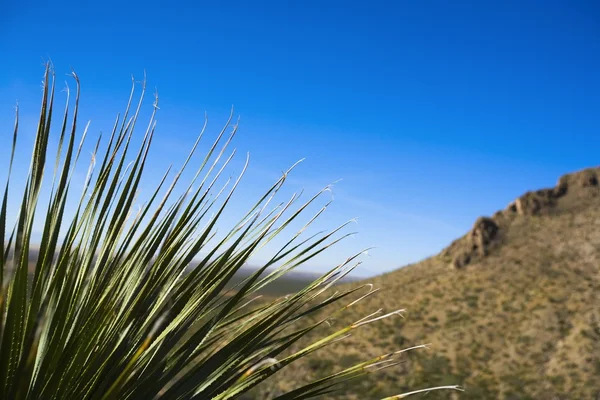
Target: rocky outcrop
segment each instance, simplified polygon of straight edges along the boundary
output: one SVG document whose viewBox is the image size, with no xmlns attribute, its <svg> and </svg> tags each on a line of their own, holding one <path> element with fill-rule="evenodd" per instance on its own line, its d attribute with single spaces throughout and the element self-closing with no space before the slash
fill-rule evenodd
<svg viewBox="0 0 600 400">
<path fill-rule="evenodd" d="M 570 191 L 599 186 L 600 167 L 586 169 L 575 173 L 565 175 L 560 178 L 557 184 L 555 191 L 561 196 L 566 194 Z"/>
<path fill-rule="evenodd" d="M 538 215 L 543 211 L 555 205 L 556 199 L 557 197 L 553 189 L 545 189 L 532 192 L 527 192 L 509 205 L 507 211 L 516 213 L 520 215 Z"/>
<path fill-rule="evenodd" d="M 471 242 L 472 242 L 474 250 L 478 251 L 479 254 L 483 256 L 487 255 L 487 248 L 492 242 L 496 236 L 498 232 L 499 228 L 495 221 L 491 218 L 484 217 L 480 217 L 476 222 L 470 233 Z"/>
<path fill-rule="evenodd" d="M 474 260 L 479 258 L 484 257 L 488 254 L 489 248 L 493 243 L 497 236 L 499 228 L 494 219 L 487 217 L 480 217 L 475 223 L 473 227 L 462 243 L 455 243 L 457 248 L 453 252 L 451 266 L 457 269 L 462 268 L 470 263 Z"/>
<path fill-rule="evenodd" d="M 515 213 L 519 215 L 540 215 L 550 211 L 557 205 L 559 199 L 568 195 L 579 196 L 584 196 L 590 193 L 590 188 L 595 188 L 599 187 L 600 168 L 596 167 L 587 169 L 562 176 L 558 181 L 556 186 L 551 189 L 544 189 L 533 192 L 528 192 L 507 206 L 506 212 Z"/>
<path fill-rule="evenodd" d="M 488 255 L 496 245 L 501 243 L 502 230 L 509 229 L 513 220 L 519 216 L 533 216 L 544 215 L 562 210 L 569 210 L 573 204 L 581 203 L 581 199 L 588 199 L 594 197 L 600 197 L 600 167 L 595 167 L 562 176 L 554 188 L 528 192 L 521 196 L 513 202 L 504 210 L 496 212 L 492 217 L 479 217 L 467 235 L 455 241 L 441 253 L 442 259 L 450 263 L 451 268 L 460 269 Z"/>
</svg>

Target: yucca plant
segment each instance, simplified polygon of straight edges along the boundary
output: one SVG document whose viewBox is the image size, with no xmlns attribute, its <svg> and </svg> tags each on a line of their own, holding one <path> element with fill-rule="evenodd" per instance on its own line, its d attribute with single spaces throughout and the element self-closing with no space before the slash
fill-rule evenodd
<svg viewBox="0 0 600 400">
<path fill-rule="evenodd" d="M 295 294 L 252 305 L 251 301 L 260 289 L 319 254 L 346 236 L 337 237 L 345 225 L 326 233 L 304 238 L 301 233 L 325 210 L 321 209 L 259 269 L 232 289 L 227 284 L 252 255 L 302 215 L 322 192 L 299 204 L 299 195 L 273 207 L 270 202 L 286 180 L 287 172 L 260 198 L 228 234 L 218 239 L 214 230 L 240 179 L 212 191 L 234 154 L 226 152 L 238 125 L 230 127 L 231 117 L 206 155 L 200 158 L 199 168 L 181 195 L 174 194 L 182 172 L 193 159 L 202 133 L 168 186 L 168 170 L 145 204 L 136 211 L 134 206 L 154 133 L 158 97 L 139 147 L 134 148 L 134 132 L 144 97 L 145 80 L 135 103 L 135 81 L 124 116 L 117 118 L 106 145 L 98 137 L 81 194 L 74 193 L 71 184 L 88 129 L 76 140 L 78 124 L 79 78 L 73 73 L 77 88 L 72 114 L 68 91 L 57 137 L 58 149 L 54 159 L 48 154 L 54 111 L 55 78 L 51 65 L 46 66 L 40 117 L 31 160 L 14 227 L 7 227 L 10 180 L 18 134 L 18 109 L 14 130 L 8 177 L 0 209 L 0 273 L 0 387 L 2 399 L 233 399 L 244 393 L 293 362 L 349 335 L 353 329 L 402 312 L 398 310 L 385 314 L 374 313 L 293 353 L 290 346 L 357 302 L 375 292 L 369 284 L 335 293 L 329 289 L 357 265 L 358 252 Z M 332 392 L 340 383 L 393 364 L 396 352 L 374 358 L 276 397 L 281 400 L 313 398 Z M 36 262 L 31 258 L 33 222 L 37 218 L 44 223 Z M 51 174 L 49 200 L 46 205 L 39 202 L 44 178 Z M 316 323 L 303 324 L 304 317 L 326 310 L 332 310 Z M 71 218 L 67 218 L 67 200 L 76 196 Z"/>
</svg>

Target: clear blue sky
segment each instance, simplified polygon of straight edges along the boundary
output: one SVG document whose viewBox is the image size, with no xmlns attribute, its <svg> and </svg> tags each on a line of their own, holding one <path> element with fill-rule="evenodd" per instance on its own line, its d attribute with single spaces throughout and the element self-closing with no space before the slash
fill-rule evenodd
<svg viewBox="0 0 600 400">
<path fill-rule="evenodd" d="M 51 58 L 59 75 L 74 67 L 82 80 L 82 118 L 92 120 L 91 133 L 108 130 L 115 114 L 123 108 L 129 89 L 130 75 L 147 71 L 150 87 L 157 87 L 162 98 L 153 168 L 157 171 L 181 158 L 199 130 L 206 110 L 210 119 L 209 132 L 216 133 L 233 103 L 242 121 L 235 145 L 240 151 L 240 161 L 249 150 L 252 163 L 236 207 L 273 181 L 283 169 L 305 156 L 306 160 L 290 179 L 290 191 L 304 187 L 309 193 L 342 177 L 334 189 L 335 202 L 318 227 L 326 228 L 353 217 L 359 217 L 358 236 L 333 250 L 306 269 L 322 269 L 363 247 L 376 246 L 357 274 L 367 275 L 390 270 L 433 254 L 467 231 L 479 215 L 490 215 L 527 190 L 553 186 L 561 174 L 600 163 L 600 6 L 595 1 L 321 1 L 280 1 L 178 2 L 131 1 L 4 3 L 0 15 L 0 134 L 6 139 L 11 131 L 14 102 L 19 99 L 25 129 L 33 130 L 39 99 L 43 60 Z"/>
</svg>

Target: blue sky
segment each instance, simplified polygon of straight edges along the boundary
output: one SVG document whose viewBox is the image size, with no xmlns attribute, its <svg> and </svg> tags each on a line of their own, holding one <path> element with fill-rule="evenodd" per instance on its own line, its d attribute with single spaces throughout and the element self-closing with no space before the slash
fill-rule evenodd
<svg viewBox="0 0 600 400">
<path fill-rule="evenodd" d="M 0 19 L 0 134 L 7 138 L 11 131 L 15 100 L 20 103 L 25 144 L 35 125 L 43 60 L 51 58 L 59 75 L 74 67 L 82 81 L 82 119 L 92 119 L 91 134 L 109 130 L 111 121 L 127 100 L 131 74 L 141 76 L 145 68 L 150 86 L 159 88 L 161 107 L 151 171 L 161 171 L 164 166 L 181 159 L 201 128 L 205 110 L 209 116 L 209 133 L 216 134 L 233 104 L 242 122 L 234 145 L 239 151 L 238 172 L 245 153 L 250 151 L 251 165 L 234 207 L 241 207 L 298 159 L 307 158 L 292 175 L 288 186 L 291 191 L 303 188 L 309 193 L 341 178 L 334 188 L 335 202 L 316 228 L 331 228 L 345 220 L 359 216 L 358 234 L 305 268 L 320 271 L 362 247 L 376 246 L 356 274 L 369 275 L 390 270 L 436 253 L 466 231 L 479 215 L 490 215 L 527 190 L 553 186 L 561 174 L 600 163 L 600 7 L 594 1 L 414 1 L 374 1 L 222 2 L 106 2 L 63 2 L 17 3 L 4 4 Z"/>
</svg>

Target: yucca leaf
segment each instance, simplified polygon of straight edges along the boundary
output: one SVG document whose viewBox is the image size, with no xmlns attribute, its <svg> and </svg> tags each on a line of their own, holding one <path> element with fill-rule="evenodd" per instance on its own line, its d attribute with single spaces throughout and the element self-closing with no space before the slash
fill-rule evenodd
<svg viewBox="0 0 600 400">
<path fill-rule="evenodd" d="M 0 206 L 0 266 L 0 398 L 15 399 L 234 399 L 275 376 L 278 371 L 323 348 L 346 338 L 353 330 L 395 314 L 373 314 L 333 332 L 327 331 L 328 321 L 376 291 L 369 284 L 334 292 L 334 286 L 359 264 L 359 251 L 297 292 L 280 298 L 265 298 L 253 304 L 259 292 L 352 234 L 344 233 L 349 222 L 334 229 L 306 236 L 307 229 L 329 208 L 330 200 L 308 219 L 265 263 L 232 287 L 232 278 L 274 239 L 282 236 L 320 200 L 329 187 L 302 201 L 302 191 L 280 202 L 280 192 L 296 162 L 252 204 L 237 223 L 222 235 L 216 233 L 250 162 L 248 156 L 240 175 L 225 180 L 226 171 L 237 150 L 229 150 L 240 121 L 232 125 L 234 109 L 199 163 L 191 180 L 182 185 L 183 172 L 196 162 L 196 152 L 207 128 L 207 120 L 169 185 L 171 166 L 147 194 L 143 204 L 137 208 L 156 129 L 158 95 L 141 139 L 135 131 L 145 98 L 146 80 L 144 76 L 137 100 L 135 79 L 122 117 L 117 115 L 105 145 L 100 134 L 92 143 L 93 149 L 84 182 L 78 182 L 75 175 L 88 135 L 92 135 L 89 121 L 79 136 L 80 81 L 73 71 L 76 89 L 73 109 L 68 89 L 54 159 L 49 158 L 55 90 L 54 73 L 49 63 L 45 70 L 39 124 L 14 226 L 6 226 L 13 192 L 9 191 L 19 128 L 19 113 L 17 108 L 7 180 Z M 394 365 L 397 352 L 377 357 L 296 388 L 277 399 L 304 399 L 328 395 L 346 381 Z M 33 225 L 36 218 L 43 223 L 37 261 L 31 262 Z M 52 176 L 47 205 L 38 205 L 46 175 Z M 71 186 L 81 184 L 80 192 Z M 370 291 L 354 298 L 366 288 Z"/>
</svg>

